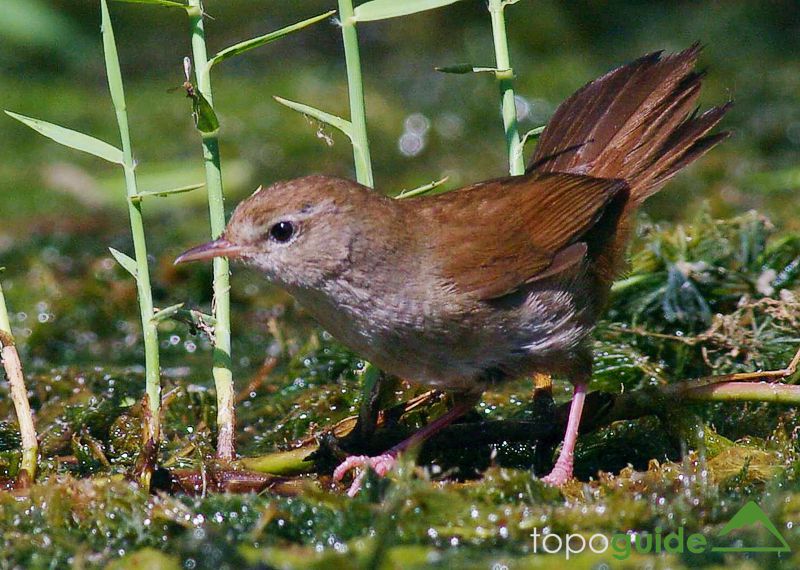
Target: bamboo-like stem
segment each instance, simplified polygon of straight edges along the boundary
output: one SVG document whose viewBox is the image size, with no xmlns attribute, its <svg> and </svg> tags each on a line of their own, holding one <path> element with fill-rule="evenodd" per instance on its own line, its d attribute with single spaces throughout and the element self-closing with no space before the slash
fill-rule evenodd
<svg viewBox="0 0 800 570">
<path fill-rule="evenodd" d="M 347 71 L 350 109 L 350 119 L 352 126 L 352 142 L 357 182 L 373 188 L 374 184 L 368 137 L 366 129 L 366 121 L 363 82 L 356 26 L 352 16 L 354 11 L 352 0 L 338 0 Z"/>
<path fill-rule="evenodd" d="M 218 431 L 217 458 L 227 462 L 235 457 L 235 396 L 233 382 L 231 348 L 229 263 L 228 258 L 214 258 L 213 267 L 214 315 L 216 322 L 214 329 L 213 374 L 217 395 L 217 425 Z M 212 240 L 223 235 L 225 227 L 224 198 L 221 169 L 218 132 L 202 133 L 202 141 Z M 202 0 L 189 0 L 188 14 L 190 23 L 192 49 L 198 90 L 213 108 L 213 97 L 203 21 Z"/>
<path fill-rule="evenodd" d="M 149 419 L 145 435 L 145 448 L 150 441 L 150 448 L 156 449 L 160 436 L 159 408 L 161 397 L 159 350 L 157 324 L 153 318 L 154 310 L 147 255 L 147 248 L 143 221 L 141 201 L 135 198 L 138 194 L 133 154 L 130 136 L 126 103 L 115 39 L 106 0 L 102 0 L 101 5 L 103 20 L 103 38 L 105 59 L 109 88 L 115 110 L 123 152 L 123 167 L 136 266 L 136 280 L 145 352 L 146 390 L 149 409 Z M 145 485 L 149 485 L 149 473 L 145 473 Z"/>
<path fill-rule="evenodd" d="M 359 46 L 352 0 L 338 0 L 339 12 L 346 63 L 351 127 L 352 131 L 351 138 L 357 182 L 369 187 L 374 187 L 374 181 L 366 122 L 365 103 Z M 367 422 L 361 427 L 369 431 L 371 422 L 367 419 L 377 414 L 376 406 L 383 386 L 382 375 L 376 373 L 368 363 L 363 373 L 362 400 L 360 417 Z"/>
<path fill-rule="evenodd" d="M 508 158 L 509 173 L 512 177 L 525 174 L 524 142 L 519 133 L 515 93 L 513 88 L 514 72 L 511 66 L 507 37 L 505 15 L 504 10 L 507 5 L 505 0 L 489 0 L 488 7 L 490 13 L 492 25 L 492 31 L 496 62 L 496 70 L 495 74 L 498 84 L 501 97 L 502 114 Z M 539 393 L 552 394 L 552 382 L 550 376 L 545 374 L 538 374 L 533 376 L 534 388 Z"/>
<path fill-rule="evenodd" d="M 20 360 L 14 341 L 2 287 L 0 283 L 0 347 L 2 351 L 0 355 L 9 385 L 11 397 L 17 417 L 20 431 L 22 448 L 22 456 L 20 466 L 20 473 L 24 470 L 31 481 L 36 475 L 38 452 L 38 443 L 32 414 L 29 402 Z"/>
<path fill-rule="evenodd" d="M 506 6 L 505 0 L 489 0 L 489 10 L 491 17 L 497 71 L 495 73 L 499 84 L 502 106 L 502 113 L 506 142 L 508 152 L 509 172 L 512 176 L 524 174 L 525 170 L 525 164 L 521 139 L 518 128 L 516 102 L 513 86 L 514 73 L 511 66 L 508 45 L 504 10 Z"/>
</svg>

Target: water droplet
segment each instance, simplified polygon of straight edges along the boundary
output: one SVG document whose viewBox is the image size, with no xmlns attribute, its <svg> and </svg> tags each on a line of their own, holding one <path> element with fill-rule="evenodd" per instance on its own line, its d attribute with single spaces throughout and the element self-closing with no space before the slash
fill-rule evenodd
<svg viewBox="0 0 800 570">
<path fill-rule="evenodd" d="M 425 145 L 424 137 L 418 134 L 409 132 L 405 132 L 400 138 L 398 142 L 398 146 L 401 153 L 405 156 L 411 157 L 416 156 L 424 149 Z"/>
<path fill-rule="evenodd" d="M 424 115 L 420 113 L 415 113 L 408 116 L 404 121 L 404 125 L 406 132 L 422 136 L 426 134 L 430 127 L 430 120 Z"/>
</svg>

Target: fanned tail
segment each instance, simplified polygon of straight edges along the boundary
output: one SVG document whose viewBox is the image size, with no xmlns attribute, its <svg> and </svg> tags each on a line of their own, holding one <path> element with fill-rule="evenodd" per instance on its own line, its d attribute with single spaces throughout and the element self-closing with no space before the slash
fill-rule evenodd
<svg viewBox="0 0 800 570">
<path fill-rule="evenodd" d="M 731 133 L 708 134 L 730 108 L 731 102 L 698 115 L 696 108 L 703 74 L 693 71 L 700 48 L 699 43 L 677 54 L 665 56 L 660 52 L 652 53 L 615 70 L 584 86 L 559 107 L 543 132 L 528 168 L 528 172 L 572 172 L 600 177 L 626 180 L 631 190 L 631 205 L 636 206 L 658 191 L 669 178 L 698 158 Z"/>
</svg>

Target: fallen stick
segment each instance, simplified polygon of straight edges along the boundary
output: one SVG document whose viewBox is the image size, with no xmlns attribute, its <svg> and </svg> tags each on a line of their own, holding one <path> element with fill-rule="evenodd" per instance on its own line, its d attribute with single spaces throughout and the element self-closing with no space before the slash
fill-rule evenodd
<svg viewBox="0 0 800 570">
<path fill-rule="evenodd" d="M 9 385 L 10 393 L 17 417 L 20 430 L 22 449 L 22 456 L 18 478 L 19 486 L 25 486 L 35 478 L 38 455 L 38 442 L 24 379 L 21 362 L 11 332 L 6 306 L 1 287 L 0 288 L 0 344 L 1 350 L 0 355 Z"/>
</svg>

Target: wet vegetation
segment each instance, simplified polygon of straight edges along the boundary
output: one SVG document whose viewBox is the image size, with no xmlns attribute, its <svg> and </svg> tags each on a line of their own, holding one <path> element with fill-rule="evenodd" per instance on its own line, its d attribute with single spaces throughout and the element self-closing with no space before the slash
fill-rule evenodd
<svg viewBox="0 0 800 570">
<path fill-rule="evenodd" d="M 532 568 L 751 567 L 800 567 L 800 420 L 797 402 L 699 401 L 677 391 L 682 382 L 706 376 L 785 368 L 800 346 L 800 236 L 797 216 L 798 85 L 796 17 L 779 7 L 732 2 L 714 25 L 697 15 L 719 6 L 665 8 L 660 2 L 608 7 L 535 1 L 518 3 L 510 28 L 521 124 L 525 131 L 544 122 L 556 103 L 591 76 L 652 48 L 681 48 L 698 38 L 707 43 L 708 101 L 721 100 L 732 87 L 738 104 L 730 120 L 738 135 L 669 187 L 641 216 L 628 273 L 615 286 L 610 308 L 595 337 L 595 374 L 576 458 L 576 480 L 560 491 L 543 486 L 533 475 L 547 472 L 560 436 L 570 384 L 556 377 L 553 402 L 525 379 L 486 394 L 475 412 L 430 442 L 385 480 L 369 479 L 365 492 L 351 500 L 329 476 L 345 450 L 379 451 L 446 409 L 446 398 L 398 380 L 370 441 L 349 439 L 360 404 L 363 362 L 319 329 L 292 299 L 247 270 L 234 270 L 231 291 L 238 464 L 216 462 L 217 419 L 209 329 L 190 309 L 211 313 L 211 266 L 173 267 L 175 254 L 206 236 L 205 206 L 195 193 L 172 197 L 148 210 L 148 241 L 155 307 L 185 306 L 159 325 L 162 372 L 162 439 L 150 494 L 136 483 L 143 422 L 144 351 L 135 284 L 106 249 L 131 250 L 118 174 L 102 163 L 53 147 L 6 121 L 2 132 L 14 142 L 0 149 L 0 255 L 3 286 L 41 442 L 38 481 L 28 488 L 13 488 L 21 460 L 20 435 L 5 381 L 0 388 L 0 568 L 352 568 Z M 392 194 L 450 174 L 449 188 L 506 171 L 500 116 L 495 84 L 480 78 L 433 74 L 432 66 L 493 57 L 484 3 L 461 2 L 443 12 L 367 27 L 362 38 L 376 186 Z M 346 115 L 345 68 L 326 53 L 338 48 L 338 30 L 323 26 L 276 48 L 290 60 L 253 53 L 214 85 L 223 132 L 221 153 L 232 204 L 259 183 L 318 171 L 350 175 L 350 149 L 335 132 L 285 112 L 266 95 L 302 95 L 303 100 L 327 101 Z M 137 111 L 132 133 L 145 165 L 139 184 L 148 191 L 202 180 L 196 137 L 185 99 L 166 90 L 182 82 L 181 60 L 189 48 L 176 39 L 185 22 L 166 11 L 113 6 L 123 68 L 130 71 L 129 107 Z M 112 140 L 115 127 L 105 85 L 91 77 L 103 72 L 95 6 L 42 2 L 70 39 L 65 48 L 28 38 L 16 61 L 1 49 L 3 107 L 88 126 Z M 607 554 L 543 555 L 531 533 L 582 534 L 700 532 L 714 545 L 773 545 L 763 524 L 720 538 L 724 526 L 750 500 L 758 504 L 792 548 L 789 553 L 633 553 L 624 561 Z M 290 10 L 242 0 L 208 7 L 222 46 L 263 31 L 246 24 L 271 12 L 271 30 L 331 8 L 325 1 Z M 751 42 L 730 39 L 729 28 L 759 38 Z M 444 33 L 455 39 L 450 47 L 432 39 Z M 135 36 L 146 57 L 128 48 Z"/>
</svg>

